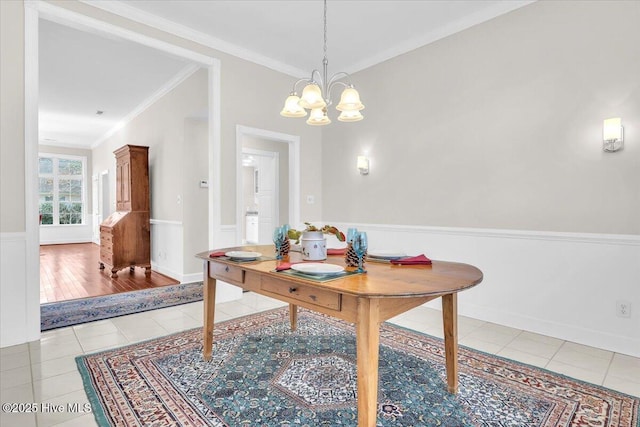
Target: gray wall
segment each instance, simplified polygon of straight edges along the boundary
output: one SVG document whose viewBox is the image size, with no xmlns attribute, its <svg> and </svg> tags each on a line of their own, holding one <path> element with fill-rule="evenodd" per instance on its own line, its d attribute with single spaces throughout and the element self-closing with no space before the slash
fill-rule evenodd
<svg viewBox="0 0 640 427">
<path fill-rule="evenodd" d="M 0 168 L 3 176 L 0 182 L 0 232 L 25 232 L 25 201 L 24 190 L 25 182 L 24 113 L 24 20 L 23 3 L 2 1 L 0 5 L 0 154 Z"/>
<path fill-rule="evenodd" d="M 365 106 L 363 121 L 350 124 L 337 123 L 323 129 L 323 219 L 350 222 L 603 233 L 640 234 L 640 1 L 540 1 L 353 75 Z M 602 120 L 614 116 L 622 117 L 626 139 L 624 151 L 610 154 L 602 151 Z M 356 156 L 367 150 L 371 158 L 371 175 L 361 177 L 355 168 Z"/>
<path fill-rule="evenodd" d="M 184 221 L 184 203 L 178 203 L 178 197 L 183 198 L 185 174 L 189 162 L 199 156 L 206 158 L 206 143 L 204 152 L 185 144 L 185 119 L 207 108 L 207 70 L 201 69 L 195 73 L 148 108 L 124 127 L 93 150 L 94 170 L 110 169 L 112 208 L 115 204 L 115 150 L 126 144 L 148 146 L 151 204 L 151 217 L 155 219 L 177 221 Z"/>
<path fill-rule="evenodd" d="M 208 250 L 208 233 L 203 230 L 208 230 L 208 189 L 199 187 L 199 180 L 208 180 L 208 157 L 202 153 L 208 153 L 208 121 L 188 118 L 184 124 L 184 148 L 185 154 L 184 158 L 182 187 L 183 201 L 183 212 L 184 264 L 183 271 L 188 273 L 197 272 L 202 268 L 202 262 L 192 255 Z"/>
<path fill-rule="evenodd" d="M 149 165 L 151 216 L 152 220 L 173 221 L 183 223 L 183 262 L 180 272 L 198 272 L 201 268 L 201 263 L 193 255 L 208 249 L 207 231 L 208 196 L 207 189 L 198 187 L 198 180 L 208 178 L 208 154 L 207 123 L 190 118 L 207 109 L 208 70 L 200 69 L 144 111 L 94 150 L 94 170 L 110 170 L 112 209 L 115 205 L 115 158 L 113 151 L 126 144 L 149 146 Z"/>
</svg>

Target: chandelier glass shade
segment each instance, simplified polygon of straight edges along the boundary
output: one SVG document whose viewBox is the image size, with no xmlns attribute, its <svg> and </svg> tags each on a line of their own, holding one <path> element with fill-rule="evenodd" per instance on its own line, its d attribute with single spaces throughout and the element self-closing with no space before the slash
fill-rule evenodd
<svg viewBox="0 0 640 427">
<path fill-rule="evenodd" d="M 337 86 L 344 87 L 340 100 L 336 108 L 340 113 L 337 120 L 345 122 L 353 122 L 363 120 L 363 115 L 359 112 L 364 108 L 358 92 L 350 81 L 350 76 L 344 72 L 339 72 L 328 78 L 327 39 L 327 1 L 324 0 L 324 53 L 322 74 L 317 68 L 313 70 L 309 79 L 300 79 L 294 83 L 293 88 L 286 100 L 280 116 L 298 118 L 307 116 L 307 110 L 310 110 L 307 125 L 324 125 L 332 123 L 327 114 L 327 107 L 332 105 L 331 94 L 332 89 Z M 298 96 L 297 88 L 304 84 L 301 96 Z"/>
</svg>

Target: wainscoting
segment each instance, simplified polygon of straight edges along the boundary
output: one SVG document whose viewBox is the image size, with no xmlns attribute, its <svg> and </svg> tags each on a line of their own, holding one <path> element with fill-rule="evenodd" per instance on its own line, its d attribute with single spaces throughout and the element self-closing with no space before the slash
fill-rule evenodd
<svg viewBox="0 0 640 427">
<path fill-rule="evenodd" d="M 43 245 L 57 244 L 78 243 L 82 243 L 91 242 L 93 239 L 92 225 L 82 224 L 77 225 L 66 225 L 60 226 L 52 225 L 40 226 L 40 244 Z"/>
<path fill-rule="evenodd" d="M 193 250 L 193 253 L 185 253 L 184 242 L 184 231 L 182 222 L 151 219 L 151 259 L 152 269 L 168 276 L 173 277 L 183 283 L 189 283 L 203 280 L 203 270 L 193 271 L 184 271 L 185 259 L 186 255 L 192 257 L 199 251 L 201 252 L 211 248 L 201 248 Z M 236 287 L 220 281 L 216 294 L 216 302 L 220 303 L 241 298 L 242 291 Z M 219 246 L 221 247 L 234 245 L 235 235 L 235 226 L 222 228 L 223 241 Z"/>
<path fill-rule="evenodd" d="M 35 322 L 37 322 L 37 331 L 40 323 L 39 311 L 31 316 L 30 309 L 36 305 L 27 302 L 27 297 L 31 294 L 35 299 L 38 295 L 33 293 L 34 287 L 30 289 L 26 285 L 28 276 L 26 263 L 27 255 L 27 248 L 26 233 L 22 232 L 14 233 L 0 233 L 0 322 L 2 326 L 0 337 L 0 348 L 25 341 L 25 337 L 29 340 L 38 339 L 33 333 L 36 329 Z"/>
<path fill-rule="evenodd" d="M 26 232 L 2 232 L 0 236 L 0 284 L 0 323 L 1 327 L 0 348 L 36 340 L 40 338 L 40 308 L 39 299 L 40 295 L 39 272 L 37 261 L 39 249 L 38 232 L 33 233 L 36 241 L 29 241 Z M 182 224 L 168 221 L 152 220 L 151 237 L 155 245 L 152 249 L 152 269 L 186 283 L 201 281 L 203 277 L 202 271 L 183 272 L 182 261 L 184 257 Z M 221 282 L 216 294 L 216 301 L 223 302 L 240 299 L 242 295 L 241 289 Z M 233 246 L 235 239 L 235 226 L 222 228 L 222 241 L 219 246 Z M 89 233 L 84 242 L 90 242 L 92 237 Z M 192 257 L 196 253 L 187 255 Z M 29 265 L 26 260 L 31 260 Z"/>
<path fill-rule="evenodd" d="M 484 280 L 479 286 L 459 294 L 459 314 L 638 357 L 640 353 L 640 236 L 454 228 L 341 223 L 336 221 L 326 221 L 344 230 L 351 226 L 368 232 L 370 249 L 404 250 L 411 255 L 423 253 L 432 259 L 453 261 L 473 264 L 484 272 Z M 631 317 L 623 318 L 616 315 L 616 301 L 631 302 Z M 440 309 L 440 301 L 434 301 L 426 305 Z"/>
<path fill-rule="evenodd" d="M 344 230 L 353 225 L 369 233 L 371 248 L 403 250 L 410 254 L 425 253 L 429 258 L 470 263 L 484 271 L 484 281 L 477 287 L 459 294 L 459 314 L 638 357 L 640 351 L 640 236 L 521 231 L 341 223 L 337 221 L 326 221 Z M 23 342 L 30 332 L 39 328 L 39 313 L 30 313 L 28 300 L 37 298 L 37 289 L 25 285 L 29 274 L 25 263 L 27 250 L 25 233 L 1 233 L 1 319 L 3 325 L 10 325 L 18 319 L 19 328 L 2 327 L 2 346 Z M 181 275 L 166 274 L 183 282 L 203 279 L 201 272 L 184 272 L 172 262 L 183 259 L 182 238 L 182 224 L 152 222 L 152 241 L 159 245 L 152 248 L 152 263 L 157 272 L 176 271 Z M 222 284 L 216 294 L 221 302 L 240 298 L 238 288 Z M 224 226 L 221 234 L 224 238 L 217 247 L 231 246 L 235 240 L 235 226 Z M 624 318 L 616 316 L 616 301 L 631 302 L 631 317 Z M 158 250 L 166 250 L 166 260 L 158 256 Z M 439 301 L 427 304 L 439 310 Z M 38 326 L 28 326 L 36 321 Z"/>
</svg>

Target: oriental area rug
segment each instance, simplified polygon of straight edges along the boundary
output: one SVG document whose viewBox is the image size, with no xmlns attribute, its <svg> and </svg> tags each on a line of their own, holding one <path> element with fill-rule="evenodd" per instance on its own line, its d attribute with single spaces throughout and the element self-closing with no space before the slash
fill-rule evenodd
<svg viewBox="0 0 640 427">
<path fill-rule="evenodd" d="M 300 311 L 297 331 L 290 332 L 288 308 L 282 308 L 215 324 L 213 359 L 206 363 L 202 357 L 202 330 L 196 329 L 125 347 L 79 357 L 76 361 L 97 422 L 101 426 L 357 426 L 357 397 L 354 326 L 345 322 L 305 310 Z M 563 426 L 638 427 L 638 411 L 640 399 L 509 360 L 461 347 L 459 353 L 459 394 L 453 395 L 446 391 L 443 342 L 439 339 L 385 323 L 381 327 L 379 382 L 377 426 L 531 426 L 540 427 Z"/>
<path fill-rule="evenodd" d="M 78 299 L 45 304 L 41 304 L 41 331 L 49 330 L 104 319 L 183 304 L 202 300 L 203 293 L 202 282 L 173 285 L 96 297 Z"/>
</svg>

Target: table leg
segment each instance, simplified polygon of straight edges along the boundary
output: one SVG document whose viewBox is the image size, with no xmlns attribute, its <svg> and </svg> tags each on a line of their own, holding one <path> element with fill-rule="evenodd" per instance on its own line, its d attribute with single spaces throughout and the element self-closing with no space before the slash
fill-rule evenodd
<svg viewBox="0 0 640 427">
<path fill-rule="evenodd" d="M 443 319 L 444 329 L 444 338 L 446 365 L 448 392 L 456 394 L 458 391 L 458 339 L 457 316 L 457 293 L 454 293 L 442 296 Z"/>
<path fill-rule="evenodd" d="M 211 278 L 209 274 L 209 263 L 205 260 L 204 265 L 203 300 L 204 304 L 203 342 L 203 356 L 206 361 L 211 360 L 212 354 L 215 307 L 216 279 Z"/>
<path fill-rule="evenodd" d="M 357 376 L 358 398 L 358 427 L 371 427 L 376 426 L 377 408 L 378 375 L 379 353 L 379 303 L 378 299 L 358 298 L 357 303 L 356 338 L 357 343 Z"/>
<path fill-rule="evenodd" d="M 290 303 L 289 305 L 289 309 L 290 321 L 291 331 L 295 331 L 297 328 L 298 307 L 295 305 Z"/>
</svg>

